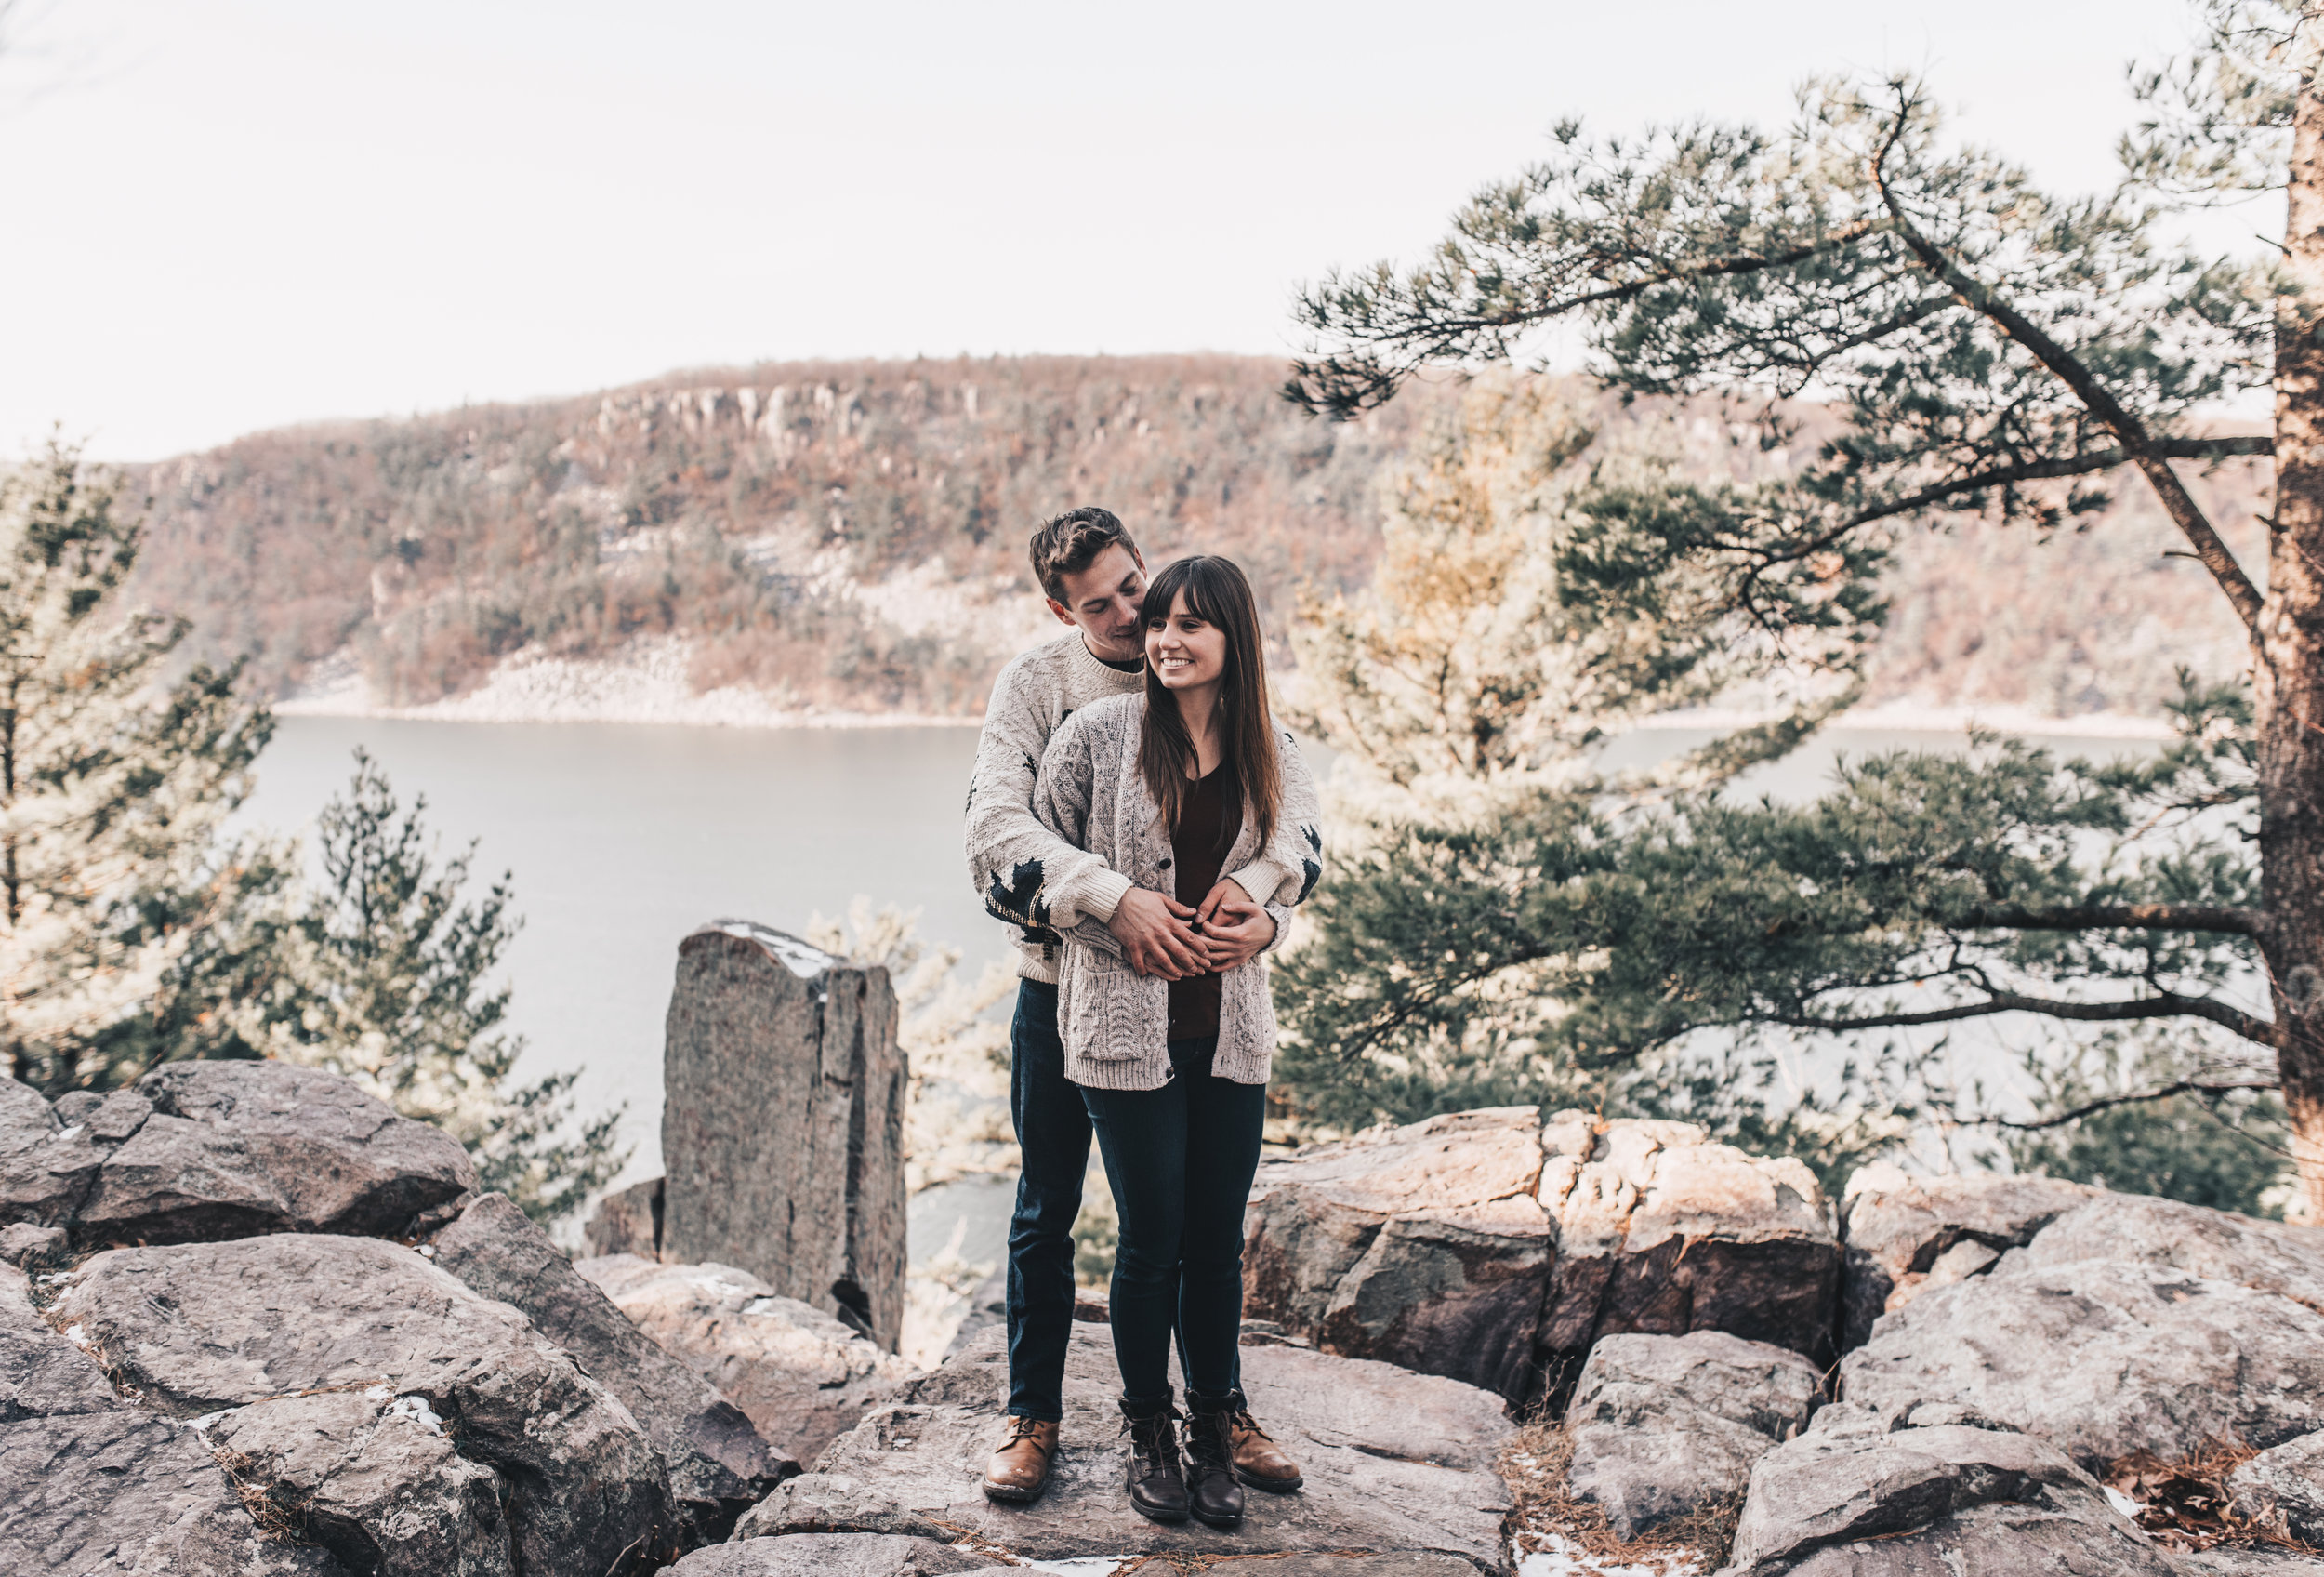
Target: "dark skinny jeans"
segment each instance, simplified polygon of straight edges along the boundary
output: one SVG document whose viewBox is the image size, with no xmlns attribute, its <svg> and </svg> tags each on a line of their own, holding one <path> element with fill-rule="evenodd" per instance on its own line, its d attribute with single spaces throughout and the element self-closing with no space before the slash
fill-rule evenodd
<svg viewBox="0 0 2324 1577">
<path fill-rule="evenodd" d="M 1171 1076 L 1162 1087 L 1152 1091 L 1081 1090 L 1116 1205 L 1119 1233 L 1110 1295 L 1110 1321 L 1127 1410 L 1143 1416 L 1170 1400 L 1168 1360 L 1176 1326 L 1188 1394 L 1240 1406 L 1238 1345 L 1242 1300 L 1243 1215 L 1261 1146 L 1265 1088 L 1211 1075 L 1216 1037 L 1169 1042 Z"/>
</svg>

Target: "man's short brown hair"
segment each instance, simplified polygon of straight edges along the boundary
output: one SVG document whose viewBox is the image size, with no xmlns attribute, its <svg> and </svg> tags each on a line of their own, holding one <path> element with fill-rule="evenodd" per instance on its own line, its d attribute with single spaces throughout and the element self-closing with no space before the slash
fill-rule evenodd
<svg viewBox="0 0 2324 1577">
<path fill-rule="evenodd" d="M 1067 601 L 1063 577 L 1085 570 L 1109 548 L 1117 544 L 1138 558 L 1138 548 L 1118 518 L 1108 510 L 1087 505 L 1063 513 L 1041 525 L 1030 538 L 1029 552 L 1034 576 L 1048 598 L 1062 604 Z"/>
</svg>

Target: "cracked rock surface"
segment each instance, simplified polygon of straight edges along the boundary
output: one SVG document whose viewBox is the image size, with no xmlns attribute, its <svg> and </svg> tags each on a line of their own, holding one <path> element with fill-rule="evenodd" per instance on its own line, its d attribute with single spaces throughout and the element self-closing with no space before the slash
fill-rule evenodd
<svg viewBox="0 0 2324 1577">
<path fill-rule="evenodd" d="M 1131 1510 L 1124 1494 L 1117 1374 L 1106 1328 L 1076 1323 L 1069 1347 L 1061 1449 L 1048 1492 L 1031 1506 L 995 1506 L 978 1490 L 984 1464 L 998 1438 L 1006 1375 L 1005 1335 L 991 1332 L 832 1444 L 816 1464 L 816 1477 L 848 1480 L 859 1517 L 878 1503 L 1028 1558 L 1172 1551 L 1247 1553 L 1361 1551 L 1451 1557 L 1483 1570 L 1497 1565 L 1507 1496 L 1491 1463 L 1512 1431 L 1495 1395 L 1450 1380 L 1282 1345 L 1244 1349 L 1244 1382 L 1258 1419 L 1302 1465 L 1306 1488 L 1292 1494 L 1249 1493 L 1248 1520 L 1239 1531 L 1151 1523 Z M 797 1533 L 746 1542 L 788 1544 Z M 766 1517 L 746 1529 L 773 1534 Z"/>
<path fill-rule="evenodd" d="M 658 1548 L 673 1536 L 672 1509 L 665 1464 L 628 1411 L 508 1305 L 482 1297 L 411 1250 L 371 1239 L 284 1233 L 221 1243 L 110 1251 L 87 1261 L 63 1288 L 51 1317 L 109 1359 L 148 1407 L 183 1419 L 319 1391 L 382 1392 L 396 1401 L 416 1398 L 442 1426 L 459 1456 L 497 1475 L 505 1496 L 514 1567 L 526 1572 L 609 1571 L 633 1548 Z M 403 1526 L 391 1496 L 363 1502 L 378 1511 L 360 1531 L 381 1546 L 398 1542 Z M 298 1472 L 294 1452 L 277 1451 L 286 1472 Z M 335 1416 L 334 1427 L 359 1428 L 360 1420 Z"/>
<path fill-rule="evenodd" d="M 1802 1429 L 1824 1395 L 1821 1373 L 1811 1361 L 1789 1350 L 1709 1331 L 1676 1337 L 1627 1334 L 1602 1338 L 1583 1367 L 1565 1421 L 1574 1450 L 1567 1483 L 1576 1498 L 1601 1504 L 1616 1535 L 1628 1541 L 1647 1535 L 1673 1520 L 1743 1493 L 1756 1460 Z"/>
</svg>

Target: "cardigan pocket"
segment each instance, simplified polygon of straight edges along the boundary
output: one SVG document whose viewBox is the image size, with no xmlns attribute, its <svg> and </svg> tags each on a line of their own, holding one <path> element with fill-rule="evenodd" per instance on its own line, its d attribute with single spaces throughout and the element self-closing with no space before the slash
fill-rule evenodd
<svg viewBox="0 0 2324 1577">
<path fill-rule="evenodd" d="M 1132 1062 L 1158 1049 L 1141 1044 L 1138 1033 L 1142 998 L 1148 982 L 1121 961 L 1089 947 L 1070 947 L 1060 977 L 1059 1013 L 1061 1038 L 1072 1055 L 1096 1062 Z"/>
</svg>

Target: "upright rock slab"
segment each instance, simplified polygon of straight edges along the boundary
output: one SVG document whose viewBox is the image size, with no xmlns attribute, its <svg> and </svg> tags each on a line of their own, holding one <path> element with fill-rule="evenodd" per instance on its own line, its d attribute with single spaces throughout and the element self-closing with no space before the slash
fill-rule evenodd
<svg viewBox="0 0 2324 1577">
<path fill-rule="evenodd" d="M 2103 1191 L 2086 1185 L 2032 1176 L 1980 1174 L 1914 1178 L 1883 1160 L 1857 1170 L 1845 1187 L 1840 1212 L 1844 1251 L 1841 1345 L 1846 1351 L 1863 1345 L 1881 1315 L 1902 1307 L 1922 1292 L 1989 1270 L 2007 1250 L 2026 1245 L 2059 1217 L 2100 1197 Z"/>
<path fill-rule="evenodd" d="M 1515 1401 L 1531 1393 L 1534 1340 L 1554 1244 L 1549 1220 L 1534 1198 L 1543 1166 L 1538 1116 L 1532 1107 L 1508 1107 L 1448 1115 L 1327 1146 L 1260 1168 L 1246 1215 L 1246 1317 L 1267 1320 L 1335 1354 L 1381 1360 L 1486 1387 Z"/>
<path fill-rule="evenodd" d="M 282 1234 L 222 1243 L 112 1251 L 87 1261 L 66 1286 L 52 1314 L 80 1344 L 105 1355 L 148 1407 L 185 1419 L 255 1406 L 254 1430 L 280 1405 L 323 1392 L 378 1393 L 371 1399 L 441 1422 L 459 1457 L 498 1476 L 515 1570 L 601 1577 L 676 1548 L 676 1531 L 665 1464 L 627 1410 L 507 1304 L 484 1298 L 407 1248 L 366 1238 Z M 379 1438 L 376 1423 L 353 1416 L 332 1425 L 363 1440 L 365 1461 L 390 1474 L 435 1461 L 411 1436 Z M 301 1434 L 285 1424 L 259 1431 L 271 1454 L 254 1457 L 293 1498 L 318 1461 L 293 1449 Z M 440 1535 L 396 1514 L 397 1494 L 384 1491 L 355 1498 L 377 1514 L 359 1531 L 382 1547 Z M 433 1493 L 415 1478 L 412 1494 Z"/>
<path fill-rule="evenodd" d="M 767 1283 L 733 1266 L 658 1265 L 627 1254 L 581 1261 L 571 1271 L 595 1284 L 607 1306 L 675 1362 L 681 1361 L 741 1411 L 778 1451 L 800 1463 L 812 1462 L 835 1437 L 853 1427 L 869 1409 L 887 1403 L 918 1371 L 829 1314 L 775 1292 Z"/>
<path fill-rule="evenodd" d="M 671 1485 L 688 1522 L 688 1544 L 721 1542 L 738 1517 L 783 1478 L 799 1471 L 798 1464 L 771 1452 L 750 1417 L 619 1308 L 512 1202 L 495 1192 L 479 1197 L 429 1241 L 436 1264 L 476 1292 L 516 1307 L 542 1333 L 579 1359 L 587 1373 L 620 1398 L 645 1429 L 669 1467 Z"/>
<path fill-rule="evenodd" d="M 794 937 L 745 920 L 706 924 L 682 941 L 667 1027 L 662 1146 L 667 1174 L 660 1248 L 666 1261 L 738 1266 L 788 1296 L 835 1314 L 892 1353 L 901 1335 L 906 1230 L 902 1147 L 905 1069 L 896 1040 L 897 1006 L 884 968 L 856 968 Z"/>
</svg>

